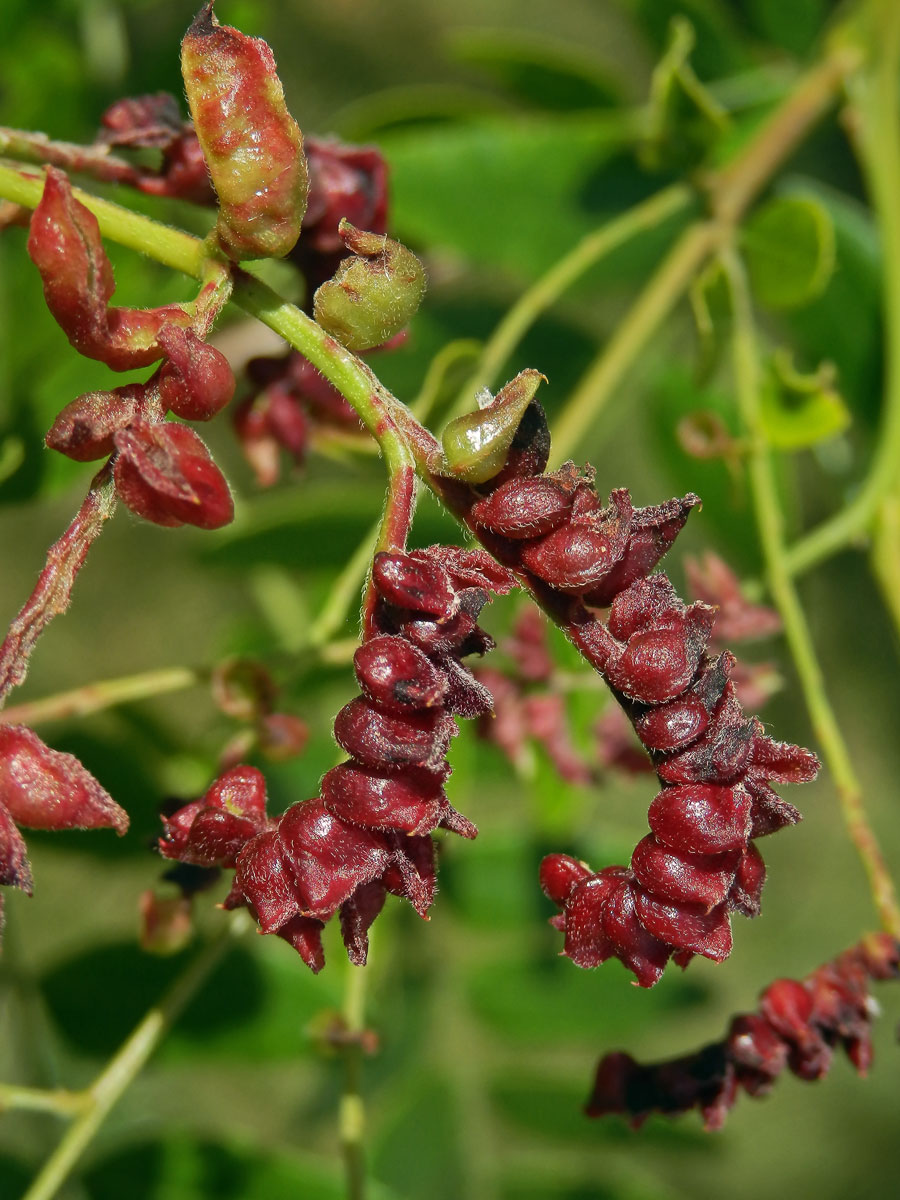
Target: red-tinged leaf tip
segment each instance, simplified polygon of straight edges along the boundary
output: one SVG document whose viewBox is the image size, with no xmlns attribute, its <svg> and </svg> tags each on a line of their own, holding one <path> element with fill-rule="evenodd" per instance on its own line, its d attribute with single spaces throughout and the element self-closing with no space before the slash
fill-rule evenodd
<svg viewBox="0 0 900 1200">
<path fill-rule="evenodd" d="M 128 829 L 129 817 L 73 755 L 49 749 L 33 731 L 23 726 L 0 725 L 0 801 L 16 822 L 31 828 L 53 830 L 73 828 L 92 828 L 113 827 L 121 837 Z"/>
<path fill-rule="evenodd" d="M 133 512 L 156 524 L 170 527 L 187 524 L 210 530 L 222 527 L 233 519 L 233 502 L 226 482 L 201 439 L 189 427 L 169 422 L 157 424 L 136 420 L 130 427 L 114 434 L 114 443 L 118 452 L 114 467 L 114 477 L 118 495 Z"/>
</svg>

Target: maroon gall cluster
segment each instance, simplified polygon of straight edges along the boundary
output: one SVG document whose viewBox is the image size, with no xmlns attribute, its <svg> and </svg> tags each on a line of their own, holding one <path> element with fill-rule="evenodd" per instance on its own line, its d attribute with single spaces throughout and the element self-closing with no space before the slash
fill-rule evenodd
<svg viewBox="0 0 900 1200">
<path fill-rule="evenodd" d="M 457 729 L 453 716 L 476 717 L 491 709 L 491 697 L 461 662 L 462 657 L 491 649 L 492 641 L 476 622 L 490 592 L 506 593 L 514 584 L 513 577 L 482 552 L 432 546 L 429 550 L 377 554 L 373 563 L 371 604 L 366 635 L 353 660 L 362 693 L 338 712 L 334 737 L 350 757 L 323 777 L 319 797 L 292 805 L 279 819 L 266 817 L 264 778 L 252 767 L 237 767 L 223 775 L 203 797 L 168 817 L 160 847 L 163 856 L 203 867 L 234 867 L 236 877 L 225 907 L 249 906 L 264 933 L 274 933 L 290 943 L 314 972 L 324 964 L 320 935 L 325 922 L 338 913 L 350 961 L 364 963 L 368 946 L 367 932 L 389 893 L 406 898 L 423 917 L 434 899 L 435 881 L 434 829 L 445 828 L 471 839 L 477 830 L 449 804 L 443 787 L 451 771 L 445 756 Z"/>
<path fill-rule="evenodd" d="M 767 738 L 758 719 L 745 716 L 730 678 L 736 660 L 728 653 L 709 653 L 716 610 L 701 601 L 685 606 L 665 575 L 652 573 L 699 501 L 694 494 L 653 507 L 634 509 L 627 489 L 614 490 L 604 507 L 591 480 L 569 463 L 553 474 L 543 474 L 550 451 L 545 419 L 534 402 L 522 422 L 503 470 L 479 490 L 447 478 L 440 481 L 447 499 L 497 559 L 523 576 L 531 591 L 610 686 L 650 755 L 663 788 L 649 809 L 650 833 L 638 844 L 629 866 L 612 866 L 598 872 L 565 855 L 550 855 L 541 868 L 542 887 L 563 912 L 552 922 L 565 933 L 564 951 L 578 966 L 593 967 L 616 956 L 649 988 L 660 978 L 670 957 L 683 967 L 696 953 L 722 962 L 732 950 L 730 912 L 757 915 L 766 870 L 753 840 L 796 822 L 800 814 L 771 788 L 771 782 L 801 782 L 814 778 L 819 764 L 811 752 Z M 605 623 L 591 610 L 609 608 Z"/>
<path fill-rule="evenodd" d="M 332 138 L 304 137 L 310 189 L 300 239 L 288 257 L 305 275 L 310 295 L 320 283 L 331 277 L 347 252 L 337 230 L 342 218 L 347 218 L 354 226 L 375 233 L 387 232 L 387 164 L 375 147 L 346 145 Z M 165 92 L 119 100 L 102 115 L 98 143 L 113 148 L 161 151 L 161 162 L 156 169 L 136 163 L 123 181 L 146 193 L 180 199 L 204 206 L 215 206 L 216 197 L 192 121 L 182 119 L 176 99 Z"/>
<path fill-rule="evenodd" d="M 358 433 L 361 429 L 359 418 L 340 393 L 300 354 L 292 351 L 283 356 L 253 358 L 246 367 L 252 390 L 236 408 L 233 417 L 234 427 L 246 459 L 253 469 L 260 486 L 269 487 L 278 481 L 280 452 L 284 450 L 297 466 L 305 459 L 313 429 L 324 427 L 348 433 Z"/>
<path fill-rule="evenodd" d="M 201 439 L 188 426 L 164 419 L 169 410 L 185 420 L 209 420 L 231 400 L 235 382 L 226 358 L 202 339 L 207 329 L 194 327 L 192 316 L 178 304 L 147 310 L 109 307 L 115 283 L 94 215 L 74 197 L 67 176 L 50 166 L 41 200 L 32 218 L 28 250 L 41 275 L 48 307 L 76 350 L 121 371 L 163 361 L 149 381 L 81 395 L 62 410 L 45 438 L 48 446 L 82 463 L 111 455 L 116 493 L 133 512 L 157 524 L 168 526 L 190 524 L 211 530 L 232 520 L 233 506 L 228 486 Z"/>
<path fill-rule="evenodd" d="M 785 1069 L 805 1081 L 817 1080 L 829 1072 L 835 1048 L 842 1047 L 859 1074 L 865 1076 L 872 1059 L 870 1024 L 876 1009 L 868 991 L 869 980 L 896 979 L 900 970 L 900 944 L 887 934 L 873 934 L 802 980 L 778 979 L 763 992 L 757 1012 L 735 1016 L 724 1039 L 694 1053 L 664 1063 L 642 1065 L 621 1051 L 607 1055 L 598 1064 L 594 1087 L 585 1109 L 589 1116 L 626 1115 L 637 1128 L 654 1112 L 672 1116 L 699 1109 L 708 1130 L 719 1130 L 742 1089 L 752 1097 L 765 1096 Z"/>
<path fill-rule="evenodd" d="M 31 730 L 23 726 L 0 724 L 0 885 L 17 887 L 30 896 L 32 892 L 32 875 L 25 844 L 17 825 L 43 830 L 80 829 L 112 827 L 121 835 L 128 829 L 128 816 L 74 756 L 51 749 Z M 3 899 L 0 893 L 0 925 L 2 929 Z"/>
<path fill-rule="evenodd" d="M 716 608 L 716 616 L 707 652 L 714 655 L 735 644 L 759 640 L 776 634 L 781 628 L 780 617 L 774 609 L 749 602 L 743 594 L 739 578 L 721 558 L 708 551 L 701 559 L 685 558 L 685 569 L 689 594 L 695 599 Z M 640 746 L 626 714 L 618 705 L 612 704 L 606 707 L 595 727 L 600 763 L 605 768 L 634 774 L 652 772 L 653 764 Z M 753 709 L 760 708 L 781 685 L 775 666 L 767 662 L 748 662 L 741 660 L 733 663 L 730 679 L 741 705 Z"/>
</svg>

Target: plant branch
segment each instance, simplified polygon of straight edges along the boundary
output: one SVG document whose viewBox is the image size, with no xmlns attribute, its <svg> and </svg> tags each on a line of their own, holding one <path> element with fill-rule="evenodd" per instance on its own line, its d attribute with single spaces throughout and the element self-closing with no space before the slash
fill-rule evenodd
<svg viewBox="0 0 900 1200">
<path fill-rule="evenodd" d="M 712 221 L 693 224 L 680 236 L 595 360 L 583 375 L 556 422 L 551 465 L 557 465 L 575 451 L 597 416 L 607 404 L 628 370 L 674 307 L 705 261 L 730 236 L 728 228 Z"/>
<path fill-rule="evenodd" d="M 558 420 L 554 438 L 554 462 L 558 463 L 575 450 L 632 365 L 636 361 L 707 259 L 730 241 L 733 231 L 764 186 L 834 102 L 848 73 L 860 63 L 860 51 L 845 45 L 833 50 L 823 61 L 802 76 L 763 126 L 730 164 L 706 177 L 705 184 L 711 219 L 690 225 L 680 236 L 597 358 L 585 373 Z"/>
<path fill-rule="evenodd" d="M 685 184 L 676 184 L 659 192 L 588 234 L 523 293 L 509 309 L 484 345 L 474 369 L 461 388 L 449 418 L 471 410 L 475 394 L 483 388 L 495 386 L 500 371 L 526 333 L 538 319 L 577 279 L 598 262 L 627 241 L 657 226 L 690 206 L 694 198 L 694 191 Z"/>
<path fill-rule="evenodd" d="M 62 1117 L 70 1117 L 81 1113 L 90 1104 L 90 1095 L 85 1091 L 72 1091 L 65 1089 L 43 1089 L 0 1083 L 0 1113 L 12 1110 L 53 1113 Z"/>
<path fill-rule="evenodd" d="M 20 704 L 0 711 L 0 723 L 34 725 L 42 722 L 88 716 L 108 708 L 190 688 L 202 684 L 208 676 L 208 672 L 184 667 L 170 667 L 112 679 L 95 681 L 71 690 Z"/>
<path fill-rule="evenodd" d="M 784 540 L 784 523 L 771 453 L 766 445 L 760 410 L 760 370 L 758 345 L 744 269 L 736 254 L 730 251 L 723 256 L 732 296 L 734 315 L 732 352 L 734 377 L 740 415 L 749 440 L 747 463 L 750 487 L 769 588 L 782 619 L 785 635 L 792 655 L 810 718 L 824 757 L 834 779 L 846 827 L 865 868 L 876 907 L 883 927 L 895 937 L 900 937 L 900 909 L 893 883 L 865 809 L 860 782 L 827 692 L 805 614 L 787 565 Z"/>
<path fill-rule="evenodd" d="M 106 465 L 95 477 L 82 505 L 66 531 L 49 549 L 45 565 L 30 596 L 11 624 L 0 649 L 0 708 L 11 690 L 22 683 L 26 677 L 29 657 L 37 641 L 52 619 L 68 609 L 75 579 L 83 564 L 90 548 L 115 510 L 116 497 L 111 474 Z"/>
<path fill-rule="evenodd" d="M 114 1106 L 139 1073 L 186 1006 L 219 962 L 236 937 L 250 927 L 250 921 L 245 913 L 230 920 L 222 932 L 201 951 L 157 1005 L 150 1009 L 84 1094 L 84 1105 L 26 1193 L 22 1200 L 52 1200 Z"/>
<path fill-rule="evenodd" d="M 895 493 L 882 502 L 874 526 L 870 562 L 872 571 L 879 588 L 886 608 L 893 622 L 896 633 L 900 639 L 900 493 Z"/>
<path fill-rule="evenodd" d="M 347 963 L 343 1009 L 343 1034 L 344 1083 L 340 1103 L 338 1124 L 344 1162 L 347 1200 L 364 1200 L 366 1189 L 366 1177 L 364 1147 L 365 1110 L 361 1086 L 364 1049 L 362 1035 L 365 1030 L 365 999 L 368 967 Z"/>
<path fill-rule="evenodd" d="M 50 164 L 68 171 L 87 174 L 100 181 L 137 186 L 141 173 L 128 161 L 111 153 L 109 147 L 101 143 L 93 145 L 84 145 L 50 139 L 43 133 L 18 130 L 0 126 L 0 155 L 37 165 Z"/>
<path fill-rule="evenodd" d="M 853 112 L 854 145 L 859 156 L 881 238 L 882 283 L 884 312 L 885 388 L 882 419 L 868 473 L 853 500 L 832 517 L 800 539 L 787 553 L 787 565 L 792 574 L 800 574 L 869 534 L 883 499 L 895 489 L 900 472 L 900 78 L 900 6 L 891 3 L 876 7 L 871 18 L 872 70 L 861 70 L 850 83 Z"/>
</svg>

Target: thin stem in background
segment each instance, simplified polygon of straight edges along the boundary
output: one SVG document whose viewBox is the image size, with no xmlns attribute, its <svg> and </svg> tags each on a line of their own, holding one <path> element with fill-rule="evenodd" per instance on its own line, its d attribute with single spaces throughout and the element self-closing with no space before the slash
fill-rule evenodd
<svg viewBox="0 0 900 1200">
<path fill-rule="evenodd" d="M 88 716 L 112 707 L 190 688 L 204 683 L 210 673 L 185 667 L 169 667 L 112 679 L 95 681 L 71 690 L 20 704 L 0 711 L 0 723 L 34 725 L 42 722 Z"/>
<path fill-rule="evenodd" d="M 842 45 L 804 75 L 733 162 L 709 176 L 705 183 L 712 220 L 692 224 L 683 232 L 592 365 L 586 371 L 556 424 L 553 446 L 553 463 L 558 463 L 574 452 L 633 364 L 637 360 L 708 258 L 731 240 L 735 228 L 764 186 L 834 103 L 847 76 L 861 62 L 858 49 Z"/>
<path fill-rule="evenodd" d="M 895 494 L 884 501 L 880 508 L 874 529 L 870 559 L 871 569 L 880 590 L 885 607 L 892 621 L 898 638 L 900 638 L 900 494 Z"/>
<path fill-rule="evenodd" d="M 798 575 L 869 534 L 883 499 L 896 488 L 900 467 L 900 78 L 900 6 L 892 1 L 874 7 L 870 15 L 873 68 L 861 71 L 851 81 L 854 139 L 880 235 L 886 364 L 883 414 L 869 470 L 855 497 L 842 510 L 800 539 L 787 553 L 788 570 Z"/>
<path fill-rule="evenodd" d="M 365 1002 L 368 967 L 347 963 L 343 1008 L 343 1041 L 344 1079 L 338 1118 L 338 1128 L 344 1164 L 347 1200 L 366 1200 L 366 1174 L 364 1144 L 365 1122 L 365 1107 L 362 1093 L 363 1035 L 365 1031 Z"/>
<path fill-rule="evenodd" d="M 734 251 L 723 256 L 732 295 L 734 318 L 732 352 L 734 379 L 741 418 L 749 439 L 747 465 L 752 499 L 769 588 L 780 614 L 809 715 L 824 758 L 834 780 L 847 830 L 862 860 L 882 926 L 895 937 L 900 937 L 900 905 L 879 845 L 865 809 L 861 785 L 825 686 L 824 676 L 816 654 L 808 623 L 786 562 L 783 514 L 779 503 L 777 480 L 770 451 L 766 445 L 760 409 L 760 360 L 752 310 L 743 266 Z"/>
<path fill-rule="evenodd" d="M 555 423 L 552 445 L 552 463 L 557 465 L 575 452 L 631 367 L 674 307 L 704 263 L 729 235 L 728 227 L 711 222 L 691 225 L 679 238 L 616 329 L 602 351 L 583 375 Z"/>
<path fill-rule="evenodd" d="M 685 184 L 676 184 L 659 192 L 588 234 L 521 295 L 509 309 L 485 343 L 474 369 L 462 387 L 448 419 L 472 409 L 476 393 L 485 387 L 493 387 L 498 381 L 499 373 L 526 333 L 546 310 L 550 308 L 579 277 L 620 246 L 644 232 L 657 228 L 671 217 L 689 208 L 696 197 L 694 191 Z"/>
<path fill-rule="evenodd" d="M 236 938 L 251 926 L 246 914 L 241 913 L 229 921 L 221 933 L 202 950 L 156 1006 L 150 1009 L 88 1089 L 82 1093 L 78 1113 L 24 1196 L 21 1200 L 52 1200 L 119 1099 L 140 1072 L 188 1003 L 209 976 Z M 48 1093 L 45 1108 L 53 1108 L 58 1112 L 71 1112 L 75 1107 L 72 1093 Z M 24 1101 L 24 1107 L 37 1108 L 34 1090 L 6 1088 L 2 1094 L 7 1102 Z M 63 1096 L 62 1104 L 51 1104 L 50 1096 Z"/>
</svg>

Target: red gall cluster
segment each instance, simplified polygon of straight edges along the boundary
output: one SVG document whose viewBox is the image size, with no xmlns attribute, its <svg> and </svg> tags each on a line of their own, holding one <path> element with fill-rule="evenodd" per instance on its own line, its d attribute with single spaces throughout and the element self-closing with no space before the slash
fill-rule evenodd
<svg viewBox="0 0 900 1200">
<path fill-rule="evenodd" d="M 709 551 L 701 559 L 686 558 L 685 565 L 689 595 L 717 609 L 707 653 L 715 654 L 734 644 L 754 641 L 774 635 L 781 629 L 780 617 L 774 609 L 750 603 L 743 594 L 739 578 L 721 558 Z M 595 727 L 600 760 L 605 768 L 635 774 L 653 771 L 653 764 L 640 747 L 626 713 L 617 705 L 608 705 Z M 772 663 L 736 661 L 732 667 L 730 680 L 742 705 L 752 709 L 758 708 L 781 686 L 779 677 Z"/>
<path fill-rule="evenodd" d="M 235 382 L 226 358 L 195 331 L 190 314 L 178 304 L 149 310 L 109 307 L 115 285 L 111 265 L 103 247 L 95 216 L 75 198 L 66 175 L 50 166 L 41 200 L 33 215 L 27 248 L 42 277 L 47 305 L 76 350 L 121 371 L 163 361 L 149 381 L 81 395 L 61 410 L 47 435 L 46 445 L 81 463 L 112 455 L 116 492 L 131 511 L 165 527 L 190 524 L 211 530 L 231 521 L 234 507 L 228 486 L 201 439 L 188 426 L 164 419 L 168 410 L 186 420 L 209 420 L 231 400 Z"/>
<path fill-rule="evenodd" d="M 32 875 L 25 844 L 17 825 L 40 830 L 80 829 L 113 827 L 120 836 L 126 832 L 129 821 L 127 815 L 74 756 L 51 749 L 31 730 L 24 726 L 0 724 L 0 885 L 17 887 L 30 896 L 32 892 Z M 0 893 L 0 925 L 2 929 L 3 899 Z"/>
<path fill-rule="evenodd" d="M 546 640 L 547 623 L 540 610 L 529 604 L 520 611 L 510 636 L 500 644 L 513 664 L 510 671 L 485 666 L 474 671 L 477 679 L 489 689 L 494 699 L 494 712 L 480 719 L 478 729 L 480 736 L 498 746 L 518 769 L 523 770 L 527 761 L 528 740 L 532 739 L 543 748 L 561 778 L 571 783 L 585 785 L 593 779 L 593 772 L 577 751 L 571 739 L 564 695 L 554 688 L 553 679 L 555 668 Z"/>
<path fill-rule="evenodd" d="M 176 99 L 167 92 L 120 99 L 103 113 L 97 142 L 110 147 L 141 150 L 153 149 L 161 151 L 161 161 L 157 168 L 135 165 L 131 184 L 147 194 L 181 199 L 202 205 L 214 205 L 216 198 L 201 147 L 191 121 L 183 119 Z"/>
<path fill-rule="evenodd" d="M 253 358 L 246 366 L 252 389 L 236 408 L 233 418 L 234 427 L 245 457 L 253 469 L 260 486 L 267 487 L 277 482 L 280 472 L 280 455 L 284 450 L 297 466 L 304 462 L 313 429 L 323 427 L 356 434 L 362 429 L 359 418 L 341 394 L 299 353 L 292 351 L 282 356 Z"/>
<path fill-rule="evenodd" d="M 287 256 L 305 276 L 310 296 L 318 285 L 332 276 L 347 252 L 337 230 L 343 217 L 359 228 L 375 233 L 387 233 L 388 195 L 388 173 L 385 159 L 375 147 L 344 144 L 334 138 L 304 137 L 309 189 L 300 239 Z M 192 121 L 182 119 L 176 99 L 165 92 L 119 100 L 103 114 L 98 142 L 118 149 L 160 150 L 162 159 L 156 168 L 136 164 L 127 182 L 148 194 L 171 197 L 206 206 L 216 205 L 216 196 Z"/>
<path fill-rule="evenodd" d="M 433 831 L 443 827 L 471 839 L 476 828 L 450 805 L 443 787 L 451 771 L 445 755 L 457 729 L 453 716 L 476 717 L 491 709 L 491 697 L 460 661 L 469 654 L 486 652 L 493 644 L 476 619 L 491 592 L 506 593 L 514 584 L 513 577 L 482 552 L 432 546 L 429 550 L 376 554 L 372 574 L 373 598 L 366 636 L 353 661 L 362 693 L 339 712 L 333 733 L 350 757 L 323 777 L 319 797 L 292 805 L 280 818 L 267 818 L 263 777 L 252 767 L 237 767 L 220 778 L 203 797 L 164 820 L 163 856 L 203 867 L 234 867 L 236 877 L 225 907 L 249 906 L 264 933 L 275 933 L 291 944 L 314 972 L 324 965 L 321 928 L 338 912 L 350 961 L 366 962 L 369 929 L 389 893 L 403 897 L 424 917 L 433 899 L 436 885 Z"/>
<path fill-rule="evenodd" d="M 778 979 L 763 992 L 757 1012 L 735 1016 L 724 1039 L 692 1054 L 658 1064 L 641 1065 L 624 1052 L 610 1053 L 600 1061 L 586 1111 L 589 1116 L 626 1115 L 636 1129 L 653 1113 L 675 1116 L 697 1108 L 708 1130 L 719 1130 L 742 1089 L 753 1098 L 768 1095 L 779 1075 L 788 1070 L 805 1082 L 820 1079 L 829 1071 L 835 1048 L 842 1047 L 859 1074 L 865 1076 L 872 1059 L 870 1024 L 877 1009 L 868 992 L 869 980 L 896 979 L 900 973 L 900 944 L 887 934 L 873 934 L 802 980 Z"/>
<path fill-rule="evenodd" d="M 715 610 L 701 601 L 685 606 L 664 574 L 651 574 L 700 500 L 694 495 L 635 510 L 626 489 L 615 489 L 604 507 L 591 480 L 569 463 L 553 474 L 543 474 L 550 451 L 545 418 L 534 401 L 517 431 L 503 470 L 478 489 L 443 479 L 446 497 L 498 560 L 516 570 L 589 662 L 603 675 L 650 755 L 663 788 L 649 809 L 650 832 L 637 847 L 629 866 L 612 866 L 598 872 L 565 855 L 550 855 L 542 865 L 541 882 L 546 894 L 563 910 L 553 923 L 565 933 L 564 951 L 578 966 L 593 967 L 615 956 L 634 972 L 641 987 L 655 984 L 670 958 L 683 967 L 696 953 L 722 962 L 732 950 L 730 912 L 757 915 L 766 870 L 753 840 L 799 820 L 799 813 L 772 790 L 771 782 L 802 782 L 814 778 L 819 764 L 811 752 L 767 738 L 758 719 L 745 716 L 730 678 L 736 661 L 729 653 L 709 653 Z M 591 610 L 609 608 L 606 623 Z"/>
</svg>

